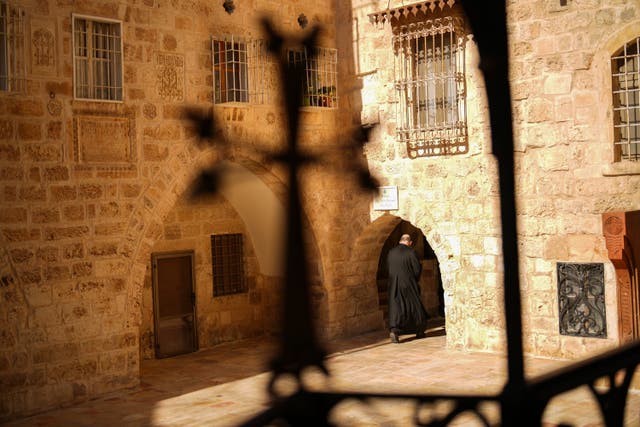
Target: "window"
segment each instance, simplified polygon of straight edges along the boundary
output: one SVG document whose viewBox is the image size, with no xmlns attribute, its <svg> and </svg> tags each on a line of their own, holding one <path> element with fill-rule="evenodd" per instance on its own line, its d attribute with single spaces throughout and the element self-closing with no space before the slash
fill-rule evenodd
<svg viewBox="0 0 640 427">
<path fill-rule="evenodd" d="M 266 41 L 262 40 L 245 40 L 241 38 L 232 36 L 222 39 L 212 39 L 214 94 L 214 103 L 239 102 L 249 102 L 263 104 L 268 100 L 267 93 L 267 86 L 270 81 L 270 68 L 272 64 L 269 58 Z"/>
<path fill-rule="evenodd" d="M 393 43 L 395 56 L 395 86 L 398 97 L 396 131 L 398 141 L 407 144 L 408 155 L 412 158 L 467 153 L 468 143 L 466 121 L 466 90 L 464 52 L 465 41 L 462 22 L 459 18 L 447 17 L 440 19 L 431 20 L 394 27 Z"/>
<path fill-rule="evenodd" d="M 247 55 L 247 47 L 246 43 L 232 37 L 229 41 L 213 40 L 213 65 L 215 88 L 214 92 L 215 96 L 214 103 L 237 102 L 248 102 L 248 78 Z"/>
<path fill-rule="evenodd" d="M 613 95 L 614 157 L 615 161 L 640 161 L 640 37 L 623 46 L 619 51 L 612 56 L 612 83 Z"/>
<path fill-rule="evenodd" d="M 10 5 L 5 2 L 0 2 L 0 91 L 15 92 L 19 92 L 25 90 L 26 74 L 25 51 L 25 13 L 22 9 Z"/>
<path fill-rule="evenodd" d="M 243 245 L 243 238 L 242 234 L 224 234 L 220 235 L 211 235 L 212 268 L 213 276 L 213 296 L 219 296 L 247 292 L 244 274 Z"/>
<path fill-rule="evenodd" d="M 301 106 L 308 106 L 333 108 L 337 107 L 337 49 L 316 47 L 314 50 L 313 55 L 309 55 L 306 49 L 302 50 L 290 50 L 288 53 L 288 63 L 300 67 L 303 71 L 304 69 Z"/>
<path fill-rule="evenodd" d="M 74 15 L 73 20 L 73 50 L 74 72 L 74 94 L 76 99 L 84 99 L 110 101 L 121 101 L 123 97 L 123 87 L 121 23 L 116 21 L 78 16 Z"/>
</svg>

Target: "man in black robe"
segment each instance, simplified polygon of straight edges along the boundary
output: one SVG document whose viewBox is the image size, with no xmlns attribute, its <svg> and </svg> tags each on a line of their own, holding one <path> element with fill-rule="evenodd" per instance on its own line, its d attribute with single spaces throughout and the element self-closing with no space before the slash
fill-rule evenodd
<svg viewBox="0 0 640 427">
<path fill-rule="evenodd" d="M 420 292 L 419 280 L 422 268 L 421 264 L 415 251 L 411 247 L 413 242 L 409 234 L 403 234 L 398 245 L 389 251 L 387 259 L 389 275 L 389 285 L 388 290 L 390 338 L 392 343 L 399 343 L 399 335 L 403 333 L 409 334 L 415 333 L 417 338 L 422 338 L 427 325 L 428 315 L 420 299 Z"/>
</svg>

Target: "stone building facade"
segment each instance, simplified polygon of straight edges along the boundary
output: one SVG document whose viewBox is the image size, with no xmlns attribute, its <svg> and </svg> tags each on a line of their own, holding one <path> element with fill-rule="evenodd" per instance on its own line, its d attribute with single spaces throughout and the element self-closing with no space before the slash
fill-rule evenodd
<svg viewBox="0 0 640 427">
<path fill-rule="evenodd" d="M 228 14 L 220 2 L 155 0 L 84 1 L 26 0 L 2 5 L 5 32 L 0 41 L 12 46 L 0 77 L 0 301 L 0 421 L 74 403 L 138 383 L 141 360 L 158 356 L 159 296 L 155 260 L 188 253 L 193 312 L 180 318 L 192 326 L 194 348 L 276 332 L 283 263 L 280 254 L 286 191 L 286 167 L 264 161 L 263 151 L 281 147 L 286 137 L 275 61 L 259 53 L 265 35 L 259 19 L 266 14 L 280 31 L 300 36 L 317 23 L 323 28 L 319 38 L 323 68 L 313 64 L 301 109 L 301 143 L 306 150 L 324 154 L 333 168 L 312 164 L 303 173 L 304 220 L 313 298 L 320 336 L 327 339 L 383 328 L 385 320 L 376 282 L 383 246 L 406 223 L 417 229 L 434 256 L 426 260 L 443 288 L 448 345 L 471 350 L 500 351 L 504 348 L 499 205 L 495 161 L 492 156 L 486 96 L 473 35 L 455 1 L 242 1 Z M 640 36 L 640 3 L 636 0 L 513 0 L 508 3 L 523 301 L 525 351 L 536 355 L 577 358 L 615 345 L 637 332 L 624 317 L 637 310 L 637 260 L 628 255 L 638 235 L 640 162 L 621 158 L 614 145 L 618 102 L 612 94 L 612 57 Z M 455 16 L 456 49 L 464 79 L 434 98 L 419 99 L 398 89 L 415 83 L 405 72 L 425 66 L 397 47 L 414 37 L 444 42 L 444 29 L 412 35 L 411 24 L 431 28 Z M 417 147 L 400 132 L 408 114 L 402 103 L 415 103 L 414 119 L 443 99 L 464 99 L 464 127 L 457 127 L 455 153 Z M 211 236 L 242 235 L 243 292 L 217 295 Z M 398 208 L 378 210 L 349 171 L 355 162 L 366 164 L 382 185 L 397 188 Z M 201 143 L 187 115 L 193 108 L 212 108 L 224 138 L 234 143 L 222 150 Z M 229 178 L 218 195 L 191 197 L 198 172 L 224 159 Z M 571 296 L 582 283 L 591 290 L 586 295 L 599 330 L 575 331 L 569 318 L 582 309 Z M 363 124 L 376 125 L 363 152 L 353 153 L 351 129 Z M 289 60 L 306 60 L 298 45 L 292 45 Z M 454 56 L 441 48 L 437 60 Z"/>
</svg>

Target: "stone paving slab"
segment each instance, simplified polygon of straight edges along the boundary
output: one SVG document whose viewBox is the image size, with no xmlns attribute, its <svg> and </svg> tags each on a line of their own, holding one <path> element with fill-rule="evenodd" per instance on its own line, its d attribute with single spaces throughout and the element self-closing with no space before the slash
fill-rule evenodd
<svg viewBox="0 0 640 427">
<path fill-rule="evenodd" d="M 140 386 L 67 408 L 52 411 L 6 424 L 12 427 L 40 426 L 53 427 L 115 426 L 120 427 L 163 426 L 235 426 L 268 407 L 269 399 L 265 390 L 270 377 L 266 366 L 277 345 L 266 337 L 225 344 L 191 354 L 142 363 L 142 380 Z M 500 354 L 457 351 L 446 348 L 444 330 L 435 328 L 424 339 L 416 340 L 408 336 L 399 344 L 390 344 L 386 332 L 381 331 L 327 344 L 331 355 L 325 360 L 332 375 L 328 379 L 317 372 L 311 372 L 303 378 L 310 389 L 344 391 L 423 393 L 498 393 L 506 378 L 506 357 Z M 344 401 L 332 412 L 332 421 L 342 426 L 412 426 L 415 408 L 411 401 L 374 399 L 368 402 Z M 562 422 L 570 423 L 577 427 L 594 427 L 603 425 L 594 399 L 586 386 L 552 399 L 544 415 L 545 427 L 555 426 Z M 533 358 L 526 358 L 525 365 L 528 376 L 537 375 L 567 365 L 567 361 Z M 628 400 L 626 426 L 640 427 L 640 392 L 632 391 Z M 483 411 L 492 424 L 498 420 L 499 405 L 490 403 L 483 406 Z M 472 416 L 467 414 L 456 419 L 451 426 L 473 426 L 482 425 Z M 433 410 L 442 414 L 448 405 L 445 401 Z M 278 387 L 285 391 L 290 386 L 285 379 Z M 418 415 L 424 420 L 428 411 L 421 410 Z"/>
</svg>

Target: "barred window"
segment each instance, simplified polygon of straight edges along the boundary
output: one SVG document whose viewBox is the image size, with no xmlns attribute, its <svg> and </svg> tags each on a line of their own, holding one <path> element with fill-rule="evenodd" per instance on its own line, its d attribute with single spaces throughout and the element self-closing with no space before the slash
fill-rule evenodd
<svg viewBox="0 0 640 427">
<path fill-rule="evenodd" d="M 337 50 L 332 48 L 327 48 L 315 47 L 313 54 L 309 54 L 306 49 L 300 50 L 288 50 L 288 64 L 299 66 L 304 69 L 301 106 L 307 106 L 333 108 L 337 107 L 338 98 L 337 91 Z"/>
<path fill-rule="evenodd" d="M 214 103 L 239 102 L 249 102 L 262 104 L 267 102 L 267 92 L 266 87 L 269 80 L 269 68 L 272 64 L 269 58 L 266 41 L 262 40 L 246 40 L 232 35 L 223 39 L 212 39 L 214 94 Z"/>
<path fill-rule="evenodd" d="M 116 21 L 104 19 L 92 18 L 74 15 L 73 20 L 73 50 L 74 72 L 74 94 L 76 99 L 84 99 L 110 101 L 121 101 L 123 97 L 123 77 L 121 23 Z"/>
<path fill-rule="evenodd" d="M 397 111 L 396 133 L 398 141 L 406 144 L 409 158 L 467 153 L 468 143 L 466 119 L 466 89 L 464 52 L 465 42 L 463 26 L 461 18 L 447 17 L 394 27 L 393 45 L 395 56 L 395 85 L 398 98 Z"/>
<path fill-rule="evenodd" d="M 625 45 L 612 56 L 612 81 L 613 97 L 614 157 L 615 161 L 627 160 L 632 161 L 640 161 L 640 37 Z"/>
<path fill-rule="evenodd" d="M 243 247 L 243 238 L 242 234 L 223 234 L 219 235 L 211 235 L 212 268 L 213 276 L 213 296 L 219 296 L 247 292 L 244 274 Z"/>
<path fill-rule="evenodd" d="M 26 74 L 25 33 L 25 14 L 24 10 L 18 7 L 10 5 L 5 2 L 0 2 L 0 91 L 15 92 L 21 92 L 25 90 Z"/>
</svg>

